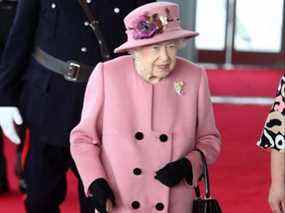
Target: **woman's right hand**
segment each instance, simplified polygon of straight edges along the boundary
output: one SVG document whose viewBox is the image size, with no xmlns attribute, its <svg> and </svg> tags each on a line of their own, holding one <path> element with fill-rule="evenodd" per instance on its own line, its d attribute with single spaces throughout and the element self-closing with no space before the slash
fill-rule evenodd
<svg viewBox="0 0 285 213">
<path fill-rule="evenodd" d="M 275 184 L 270 186 L 269 197 L 269 203 L 273 213 L 285 213 L 285 183 L 283 184 Z"/>
</svg>

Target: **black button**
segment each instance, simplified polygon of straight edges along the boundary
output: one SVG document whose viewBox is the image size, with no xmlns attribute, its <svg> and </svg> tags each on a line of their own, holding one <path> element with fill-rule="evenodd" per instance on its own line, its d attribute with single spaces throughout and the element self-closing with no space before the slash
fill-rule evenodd
<svg viewBox="0 0 285 213">
<path fill-rule="evenodd" d="M 142 170 L 138 168 L 135 168 L 133 171 L 134 174 L 136 175 L 140 175 L 142 172 Z"/>
<path fill-rule="evenodd" d="M 138 140 L 142 140 L 144 137 L 143 133 L 142 132 L 138 132 L 135 134 L 135 138 Z"/>
<path fill-rule="evenodd" d="M 137 201 L 133 201 L 132 204 L 132 208 L 134 209 L 138 209 L 140 207 L 140 203 Z"/>
<path fill-rule="evenodd" d="M 156 206 L 155 206 L 158 211 L 162 211 L 164 208 L 164 204 L 162 203 L 157 203 Z"/>
<path fill-rule="evenodd" d="M 159 137 L 161 142 L 166 142 L 168 140 L 168 136 L 165 134 L 161 134 L 163 135 L 159 135 L 161 136 Z"/>
</svg>

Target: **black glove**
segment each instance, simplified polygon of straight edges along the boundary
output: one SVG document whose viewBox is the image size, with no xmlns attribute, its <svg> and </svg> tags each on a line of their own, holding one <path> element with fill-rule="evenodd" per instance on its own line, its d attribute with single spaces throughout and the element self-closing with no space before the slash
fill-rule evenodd
<svg viewBox="0 0 285 213">
<path fill-rule="evenodd" d="M 155 178 L 161 182 L 163 184 L 169 187 L 172 187 L 179 183 L 181 180 L 185 178 L 186 182 L 191 185 L 193 184 L 193 174 L 191 162 L 186 158 L 185 157 L 183 158 L 178 160 L 167 164 L 166 166 L 156 172 L 156 174 Z"/>
<path fill-rule="evenodd" d="M 106 180 L 102 178 L 100 178 L 95 180 L 94 180 L 90 186 L 88 191 L 90 195 L 88 198 L 90 205 L 93 211 L 97 210 L 101 213 L 107 213 L 106 207 L 106 203 L 108 199 L 110 199 L 114 207 L 116 205 L 115 202 L 115 197 L 112 191 L 112 190 Z"/>
</svg>

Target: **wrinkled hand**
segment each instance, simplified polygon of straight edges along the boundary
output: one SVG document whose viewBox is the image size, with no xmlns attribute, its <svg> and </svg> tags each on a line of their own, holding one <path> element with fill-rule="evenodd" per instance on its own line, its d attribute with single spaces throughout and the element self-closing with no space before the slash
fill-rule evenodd
<svg viewBox="0 0 285 213">
<path fill-rule="evenodd" d="M 273 213 L 285 213 L 285 187 L 283 183 L 283 186 L 275 185 L 271 185 L 269 193 L 269 203 Z"/>
<path fill-rule="evenodd" d="M 23 122 L 23 120 L 17 107 L 0 107 L 0 126 L 3 132 L 8 139 L 12 142 L 16 144 L 20 144 L 20 142 L 21 142 L 16 130 L 15 124 L 17 125 L 21 125 Z"/>
<path fill-rule="evenodd" d="M 163 184 L 169 187 L 172 187 L 178 184 L 184 177 L 188 184 L 192 185 L 193 177 L 192 166 L 190 162 L 187 158 L 182 158 L 182 159 L 169 163 L 164 167 L 156 172 L 156 174 L 155 178 L 161 182 Z"/>
<path fill-rule="evenodd" d="M 108 213 L 112 211 L 113 206 L 115 206 L 115 197 L 112 191 L 112 190 L 106 180 L 102 178 L 99 178 L 92 182 L 92 183 L 89 188 L 89 194 L 92 196 L 89 196 L 90 204 L 92 209 L 95 210 L 95 213 Z"/>
</svg>

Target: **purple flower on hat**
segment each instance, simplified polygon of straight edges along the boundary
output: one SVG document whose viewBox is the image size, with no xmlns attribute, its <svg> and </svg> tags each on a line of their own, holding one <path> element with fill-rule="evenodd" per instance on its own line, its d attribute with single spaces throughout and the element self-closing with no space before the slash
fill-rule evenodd
<svg viewBox="0 0 285 213">
<path fill-rule="evenodd" d="M 133 38 L 137 40 L 138 39 L 152 38 L 155 34 L 162 33 L 163 31 L 163 24 L 159 18 L 157 13 L 151 16 L 149 16 L 145 14 L 139 17 L 133 23 Z"/>
</svg>

